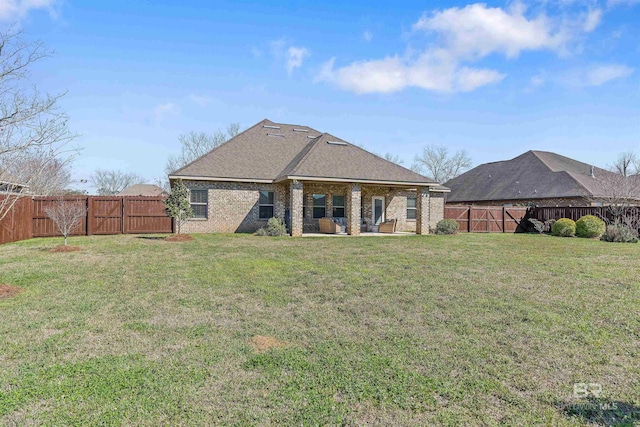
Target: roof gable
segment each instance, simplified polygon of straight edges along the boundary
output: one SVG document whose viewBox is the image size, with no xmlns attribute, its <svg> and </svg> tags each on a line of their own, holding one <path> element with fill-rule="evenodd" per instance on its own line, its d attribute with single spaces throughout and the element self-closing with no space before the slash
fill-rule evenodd
<svg viewBox="0 0 640 427">
<path fill-rule="evenodd" d="M 260 182 L 272 182 L 292 176 L 298 177 L 334 179 L 361 181 L 406 182 L 417 184 L 436 185 L 435 181 L 393 163 L 329 134 L 321 133 L 310 127 L 275 123 L 265 119 L 191 163 L 170 175 L 172 177 L 225 180 L 233 181 L 238 180 Z"/>
<path fill-rule="evenodd" d="M 431 183 L 436 182 L 401 166 L 380 157 L 330 134 L 325 133 L 314 139 L 295 165 L 282 175 L 287 176 L 314 178 L 326 178 L 365 181 L 381 181 L 414 182 L 419 183 L 427 181 Z"/>
</svg>

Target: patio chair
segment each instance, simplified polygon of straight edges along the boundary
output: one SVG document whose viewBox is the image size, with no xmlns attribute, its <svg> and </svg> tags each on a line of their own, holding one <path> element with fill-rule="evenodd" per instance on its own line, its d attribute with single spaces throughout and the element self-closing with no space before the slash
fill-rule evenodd
<svg viewBox="0 0 640 427">
<path fill-rule="evenodd" d="M 382 223 L 379 226 L 379 230 L 377 230 L 381 233 L 395 233 L 396 229 L 397 221 L 396 219 L 392 219 Z"/>
<path fill-rule="evenodd" d="M 325 218 L 327 217 L 318 219 L 320 231 L 321 233 L 330 234 L 337 234 L 341 232 L 341 228 L 340 224 L 335 223 L 332 218 Z"/>
</svg>

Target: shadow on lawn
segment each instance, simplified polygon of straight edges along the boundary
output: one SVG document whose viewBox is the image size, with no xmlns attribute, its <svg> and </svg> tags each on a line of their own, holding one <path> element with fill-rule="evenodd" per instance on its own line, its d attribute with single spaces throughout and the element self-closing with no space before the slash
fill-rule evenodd
<svg viewBox="0 0 640 427">
<path fill-rule="evenodd" d="M 151 240 L 165 240 L 165 237 L 167 236 L 137 236 L 136 238 L 140 239 Z"/>
<path fill-rule="evenodd" d="M 599 426 L 633 427 L 639 425 L 640 419 L 640 406 L 624 402 L 601 399 L 590 398 L 577 402 L 560 404 L 560 408 L 569 418 L 578 418 L 585 422 L 592 423 Z"/>
</svg>

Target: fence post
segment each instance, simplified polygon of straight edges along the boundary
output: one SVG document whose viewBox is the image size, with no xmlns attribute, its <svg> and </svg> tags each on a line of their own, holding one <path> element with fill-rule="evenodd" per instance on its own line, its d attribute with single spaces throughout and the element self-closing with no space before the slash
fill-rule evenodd
<svg viewBox="0 0 640 427">
<path fill-rule="evenodd" d="M 125 206 L 125 202 L 126 198 L 127 197 L 123 196 L 121 198 L 121 234 L 125 234 L 126 233 L 125 226 L 125 213 L 126 211 Z"/>
<path fill-rule="evenodd" d="M 506 212 L 506 208 L 504 205 L 502 208 L 502 232 L 505 233 L 506 233 L 506 229 L 505 225 L 506 221 L 505 220 Z"/>
<path fill-rule="evenodd" d="M 86 235 L 89 236 L 93 235 L 93 225 L 94 221 L 93 214 L 94 216 L 93 201 L 93 197 L 91 196 L 87 196 L 87 208 L 86 231 Z"/>
</svg>

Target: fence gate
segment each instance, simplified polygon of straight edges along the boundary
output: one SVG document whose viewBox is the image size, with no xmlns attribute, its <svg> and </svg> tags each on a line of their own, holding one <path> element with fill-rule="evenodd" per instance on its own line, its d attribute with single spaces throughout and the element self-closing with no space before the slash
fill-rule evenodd
<svg viewBox="0 0 640 427">
<path fill-rule="evenodd" d="M 87 218 L 88 226 L 88 235 L 95 234 L 120 234 L 123 227 L 122 222 L 123 218 L 122 214 L 123 198 L 114 196 L 101 196 L 97 197 L 88 197 L 88 214 Z"/>
<path fill-rule="evenodd" d="M 169 233 L 173 232 L 173 224 L 172 219 L 167 216 L 164 203 L 159 202 L 157 197 L 153 198 L 140 196 L 138 197 L 127 197 L 123 199 L 123 233 Z"/>
<path fill-rule="evenodd" d="M 489 233 L 512 233 L 517 231 L 520 223 L 527 213 L 527 208 L 519 207 L 485 206 L 460 206 L 452 205 L 445 207 L 445 218 L 454 220 L 460 225 L 459 232 L 466 232 Z"/>
</svg>

